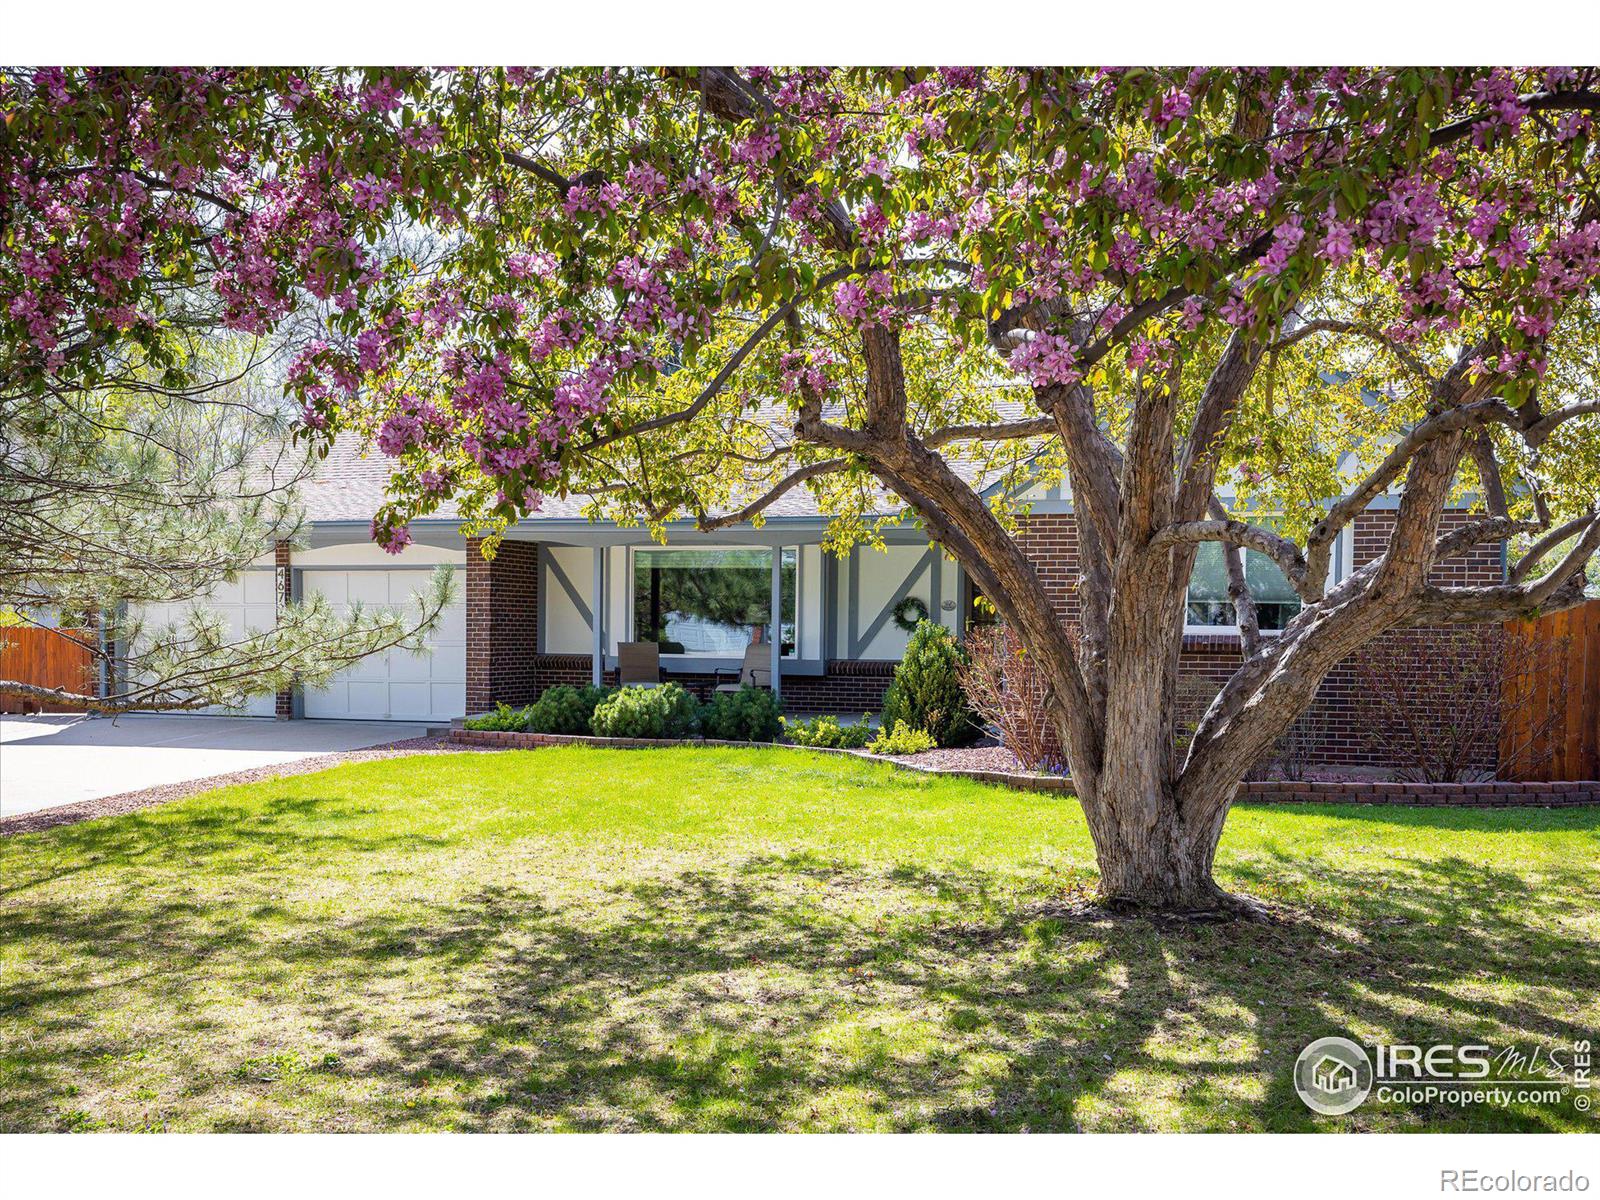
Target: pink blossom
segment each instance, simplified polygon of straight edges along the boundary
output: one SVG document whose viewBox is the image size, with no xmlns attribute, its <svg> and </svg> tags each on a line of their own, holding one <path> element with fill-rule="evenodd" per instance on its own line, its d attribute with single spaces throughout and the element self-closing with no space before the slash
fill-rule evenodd
<svg viewBox="0 0 1600 1200">
<path fill-rule="evenodd" d="M 1274 276 L 1282 272 L 1289 259 L 1298 248 L 1304 237 L 1304 231 L 1298 218 L 1291 218 L 1275 227 L 1273 243 L 1261 261 L 1261 269 L 1264 275 Z"/>
<path fill-rule="evenodd" d="M 1192 110 L 1194 100 L 1187 93 L 1176 89 L 1167 93 L 1160 103 L 1156 116 L 1157 123 L 1164 125 L 1175 120 L 1180 120 L 1188 116 Z"/>
<path fill-rule="evenodd" d="M 847 280 L 839 285 L 834 291 L 834 306 L 839 315 L 852 324 L 859 324 L 863 322 L 871 306 L 871 298 L 865 289 L 854 280 Z"/>
<path fill-rule="evenodd" d="M 401 92 L 386 76 L 378 83 L 370 86 L 363 91 L 361 103 L 361 107 L 364 111 L 382 113 L 391 112 L 400 107 Z"/>
<path fill-rule="evenodd" d="M 763 165 L 777 156 L 781 148 L 779 137 L 775 130 L 769 128 L 755 131 L 747 137 L 735 142 L 732 148 L 732 156 L 735 161 L 743 162 L 753 166 Z"/>
<path fill-rule="evenodd" d="M 1352 257 L 1354 250 L 1353 242 L 1354 226 L 1349 223 L 1333 221 L 1328 224 L 1320 248 L 1320 252 L 1323 258 L 1332 265 L 1337 267 Z"/>
<path fill-rule="evenodd" d="M 651 199 L 663 193 L 667 188 L 667 177 L 650 163 L 637 163 L 630 166 L 624 174 L 624 182 L 629 190 L 646 199 Z"/>
<path fill-rule="evenodd" d="M 1027 377 L 1035 387 L 1057 384 L 1069 386 L 1079 381 L 1081 373 L 1075 369 L 1075 347 L 1067 338 L 1049 334 L 1036 334 L 1011 351 L 1007 362 L 1013 370 Z"/>
<path fill-rule="evenodd" d="M 403 552 L 406 547 L 412 543 L 412 536 L 408 525 L 391 526 L 383 522 L 376 516 L 372 521 L 371 536 L 388 554 L 397 555 Z"/>
</svg>

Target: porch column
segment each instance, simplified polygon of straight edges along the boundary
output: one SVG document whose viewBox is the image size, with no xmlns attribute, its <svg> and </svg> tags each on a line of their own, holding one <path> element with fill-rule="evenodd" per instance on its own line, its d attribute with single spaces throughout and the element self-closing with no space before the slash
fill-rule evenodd
<svg viewBox="0 0 1600 1200">
<path fill-rule="evenodd" d="M 781 619 L 781 587 L 782 547 L 776 545 L 773 549 L 769 622 L 768 626 L 771 658 L 771 686 L 775 697 L 781 699 L 781 666 L 782 644 Z"/>
<path fill-rule="evenodd" d="M 604 562 L 605 548 L 596 546 L 593 551 L 592 646 L 592 683 L 597 687 L 602 685 L 604 665 Z"/>
<path fill-rule="evenodd" d="M 499 702 L 515 705 L 530 703 L 536 698 L 538 639 L 538 546 L 534 542 L 507 538 L 500 543 L 492 559 L 483 558 L 481 539 L 467 540 L 465 568 L 466 630 L 466 713 L 483 713 Z"/>
</svg>

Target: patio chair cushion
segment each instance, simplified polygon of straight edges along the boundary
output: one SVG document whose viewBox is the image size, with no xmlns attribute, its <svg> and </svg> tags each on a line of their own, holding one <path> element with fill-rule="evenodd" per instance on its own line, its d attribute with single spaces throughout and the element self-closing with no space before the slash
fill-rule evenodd
<svg viewBox="0 0 1600 1200">
<path fill-rule="evenodd" d="M 738 691 L 743 686 L 771 688 L 771 645 L 751 643 L 746 648 L 737 684 L 719 686 L 718 690 Z"/>
<path fill-rule="evenodd" d="M 660 646 L 654 642 L 622 642 L 618 646 L 619 685 L 624 686 L 655 686 L 660 684 Z"/>
</svg>

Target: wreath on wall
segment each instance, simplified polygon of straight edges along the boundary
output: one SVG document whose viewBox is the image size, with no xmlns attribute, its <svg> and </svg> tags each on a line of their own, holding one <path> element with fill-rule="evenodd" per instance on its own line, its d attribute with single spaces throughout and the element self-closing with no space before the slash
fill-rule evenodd
<svg viewBox="0 0 1600 1200">
<path fill-rule="evenodd" d="M 895 625 L 901 630 L 908 633 L 914 632 L 920 622 L 929 619 L 930 613 L 927 604 L 917 596 L 907 596 L 894 606 L 892 613 Z"/>
</svg>

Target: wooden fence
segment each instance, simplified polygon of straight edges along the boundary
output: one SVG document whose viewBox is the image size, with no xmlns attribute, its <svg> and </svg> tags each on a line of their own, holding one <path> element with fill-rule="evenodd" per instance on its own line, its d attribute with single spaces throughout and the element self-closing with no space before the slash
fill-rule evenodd
<svg viewBox="0 0 1600 1200">
<path fill-rule="evenodd" d="M 1565 672 L 1558 668 L 1535 676 L 1525 671 L 1506 670 L 1503 702 L 1507 713 L 1501 750 L 1503 776 L 1510 779 L 1546 782 L 1600 780 L 1600 598 L 1530 622 L 1507 623 L 1504 652 L 1513 655 L 1528 654 L 1537 643 L 1551 643 L 1565 663 Z"/>
<path fill-rule="evenodd" d="M 92 630 L 52 630 L 29 627 L 0 627 L 0 679 L 81 692 L 93 689 L 92 657 L 88 647 L 70 639 L 77 638 L 91 645 L 96 635 Z M 45 705 L 26 697 L 0 693 L 0 712 L 73 711 L 55 706 Z"/>
</svg>

